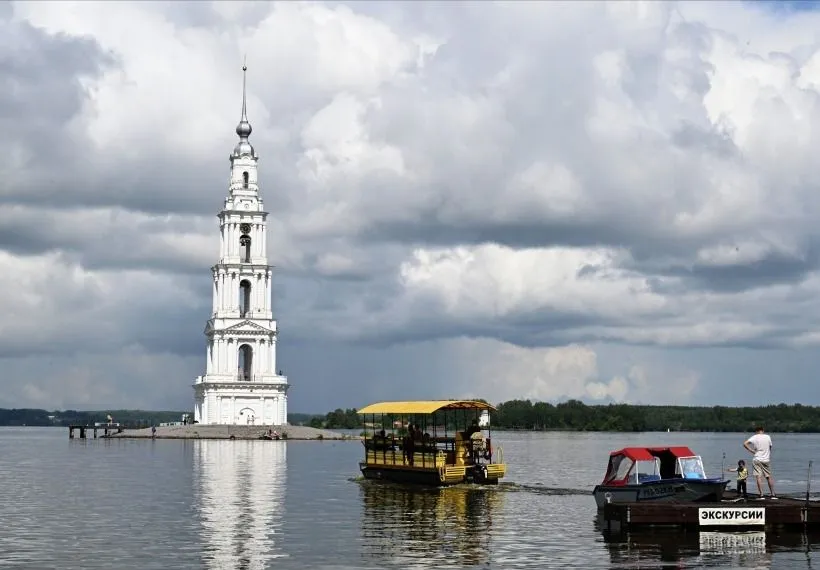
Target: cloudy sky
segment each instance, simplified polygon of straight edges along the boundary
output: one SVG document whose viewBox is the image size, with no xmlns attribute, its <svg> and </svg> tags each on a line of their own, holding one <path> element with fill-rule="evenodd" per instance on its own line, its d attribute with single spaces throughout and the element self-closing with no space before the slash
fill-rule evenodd
<svg viewBox="0 0 820 570">
<path fill-rule="evenodd" d="M 519 397 L 556 401 L 753 405 L 782 402 L 820 403 L 820 14 L 739 3 L 583 2 L 565 3 L 178 3 L 66 2 L 0 3 L 0 359 L 0 407 L 185 409 L 192 407 L 192 381 L 205 367 L 204 325 L 211 309 L 211 267 L 218 255 L 217 213 L 227 191 L 229 160 L 240 110 L 242 57 L 248 55 L 248 110 L 260 163 L 261 192 L 269 215 L 271 263 L 277 266 L 274 306 L 280 325 L 280 363 L 291 383 L 290 411 L 321 412 L 387 398 L 483 396 L 495 402 Z"/>
</svg>

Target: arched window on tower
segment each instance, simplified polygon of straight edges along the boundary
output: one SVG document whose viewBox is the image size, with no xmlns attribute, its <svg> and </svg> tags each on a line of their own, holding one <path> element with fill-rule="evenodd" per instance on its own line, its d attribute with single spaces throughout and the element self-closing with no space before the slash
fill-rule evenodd
<svg viewBox="0 0 820 570">
<path fill-rule="evenodd" d="M 250 263 L 251 259 L 251 240 L 250 236 L 246 235 L 240 235 L 241 259 L 241 263 Z"/>
<path fill-rule="evenodd" d="M 247 189 L 249 185 L 249 174 L 247 171 L 243 172 L 243 186 L 246 190 Z"/>
<path fill-rule="evenodd" d="M 239 347 L 238 362 L 238 367 L 239 381 L 248 382 L 252 380 L 252 369 L 253 351 L 251 345 L 244 344 Z"/>
<path fill-rule="evenodd" d="M 250 310 L 251 298 L 251 283 L 247 280 L 243 280 L 240 282 L 239 297 L 239 307 L 240 317 L 245 317 Z"/>
</svg>

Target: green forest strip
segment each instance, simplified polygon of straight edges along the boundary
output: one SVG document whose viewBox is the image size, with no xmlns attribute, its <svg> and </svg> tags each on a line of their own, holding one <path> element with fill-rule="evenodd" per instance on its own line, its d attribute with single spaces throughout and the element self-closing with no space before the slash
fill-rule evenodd
<svg viewBox="0 0 820 570">
<path fill-rule="evenodd" d="M 528 400 L 512 400 L 498 404 L 492 419 L 493 429 L 520 430 L 633 432 L 650 431 L 730 432 L 751 432 L 760 424 L 769 432 L 820 433 L 820 406 L 812 406 L 779 404 L 759 407 L 725 407 L 659 406 L 616 404 L 606 405 L 587 405 L 577 400 L 570 400 L 556 405 Z M 104 422 L 109 413 L 114 421 L 130 427 L 141 427 L 181 421 L 183 411 L 110 410 L 104 411 L 50 411 L 39 409 L 0 409 L 0 426 L 49 426 L 92 425 L 96 422 Z M 340 409 L 324 414 L 288 414 L 288 423 L 330 429 L 359 429 L 363 422 L 354 409 Z"/>
<path fill-rule="evenodd" d="M 494 429 L 511 430 L 634 432 L 654 431 L 727 432 L 752 432 L 760 424 L 769 432 L 820 433 L 820 407 L 811 406 L 779 404 L 760 407 L 734 407 L 718 406 L 708 407 L 629 405 L 625 404 L 597 405 L 587 405 L 575 399 L 555 405 L 527 400 L 512 400 L 498 404 L 491 423 Z M 321 417 L 313 417 L 308 425 L 330 429 L 354 429 L 361 426 L 361 418 L 357 416 L 355 409 L 338 409 Z"/>
</svg>

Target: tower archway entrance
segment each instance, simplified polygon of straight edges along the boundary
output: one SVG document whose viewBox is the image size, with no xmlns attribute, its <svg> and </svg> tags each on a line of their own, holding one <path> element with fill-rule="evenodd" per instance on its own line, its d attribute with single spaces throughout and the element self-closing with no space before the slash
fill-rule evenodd
<svg viewBox="0 0 820 570">
<path fill-rule="evenodd" d="M 254 409 L 249 407 L 245 407 L 240 410 L 236 419 L 236 423 L 240 425 L 256 425 L 256 413 Z"/>
</svg>

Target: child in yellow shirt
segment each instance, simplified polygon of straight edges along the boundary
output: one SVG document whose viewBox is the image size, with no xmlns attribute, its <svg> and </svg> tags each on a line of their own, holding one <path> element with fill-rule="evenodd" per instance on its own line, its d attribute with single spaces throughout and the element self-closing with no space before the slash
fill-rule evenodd
<svg viewBox="0 0 820 570">
<path fill-rule="evenodd" d="M 743 496 L 744 500 L 748 498 L 747 493 L 747 484 L 748 472 L 744 460 L 739 460 L 737 468 L 731 468 L 726 471 L 731 472 L 737 472 L 737 490 L 738 494 Z"/>
</svg>

